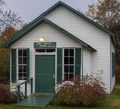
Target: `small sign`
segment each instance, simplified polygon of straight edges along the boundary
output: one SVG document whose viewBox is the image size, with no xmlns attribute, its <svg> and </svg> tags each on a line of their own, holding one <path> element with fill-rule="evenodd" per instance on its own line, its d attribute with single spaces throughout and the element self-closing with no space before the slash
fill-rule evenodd
<svg viewBox="0 0 120 109">
<path fill-rule="evenodd" d="M 34 48 L 56 48 L 56 42 L 34 42 Z"/>
</svg>

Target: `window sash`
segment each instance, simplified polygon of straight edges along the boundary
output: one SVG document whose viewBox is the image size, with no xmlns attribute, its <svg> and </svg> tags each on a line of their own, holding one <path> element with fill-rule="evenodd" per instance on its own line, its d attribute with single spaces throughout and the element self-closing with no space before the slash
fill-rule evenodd
<svg viewBox="0 0 120 109">
<path fill-rule="evenodd" d="M 71 80 L 71 77 L 74 78 L 75 70 L 75 52 L 74 48 L 64 48 L 63 51 L 64 49 L 63 56 L 63 72 L 64 76 L 63 74 L 64 78 L 63 76 L 64 80 L 69 81 Z M 68 72 L 65 72 L 65 68 L 67 65 L 68 69 Z M 65 59 L 66 58 L 68 58 L 68 62 L 66 64 Z M 73 70 L 73 72 L 70 71 L 70 67 L 74 67 L 72 68 Z M 70 62 L 70 58 L 73 58 L 72 62 Z M 65 77 L 67 74 L 67 80 Z M 73 53 L 71 53 L 72 50 Z M 68 52 L 68 53 L 67 54 L 67 52 Z M 72 55 L 72 56 L 71 57 L 71 55 Z"/>
<path fill-rule="evenodd" d="M 27 49 L 18 49 L 18 80 L 26 80 L 27 78 Z M 20 67 L 21 65 L 21 69 Z M 20 59 L 21 59 L 21 60 L 20 61 Z"/>
</svg>

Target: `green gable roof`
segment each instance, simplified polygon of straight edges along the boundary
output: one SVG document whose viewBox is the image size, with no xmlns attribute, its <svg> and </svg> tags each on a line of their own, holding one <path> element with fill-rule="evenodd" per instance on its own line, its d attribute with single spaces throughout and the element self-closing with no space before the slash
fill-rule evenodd
<svg viewBox="0 0 120 109">
<path fill-rule="evenodd" d="M 16 37 L 16 36 L 30 26 L 34 23 L 38 21 L 41 17 L 45 17 L 47 15 L 51 12 L 58 7 L 62 5 L 63 6 L 75 13 L 80 16 L 94 25 L 105 32 L 109 34 L 115 46 L 119 45 L 117 44 L 116 35 L 114 34 L 110 31 L 101 26 L 90 19 L 84 15 L 74 9 L 61 1 L 60 1 L 55 4 L 50 8 L 46 11 L 41 14 L 41 15 L 31 22 L 18 32 L 14 35 L 10 38 L 12 38 Z"/>
<path fill-rule="evenodd" d="M 47 23 L 61 31 L 76 41 L 82 45 L 92 50 L 96 50 L 89 45 L 76 37 L 64 29 L 60 27 L 54 23 L 49 20 L 45 18 L 42 18 L 40 19 L 36 22 L 34 23 L 23 31 L 18 34 L 17 35 L 16 37 L 12 38 L 12 39 L 2 46 L 2 48 L 9 48 L 9 46 L 18 40 L 32 30 L 44 21 L 44 22 L 48 22 Z"/>
<path fill-rule="evenodd" d="M 1 47 L 6 48 L 15 42 L 16 39 L 21 37 L 21 34 L 24 35 L 28 32 L 32 30 L 34 26 L 32 25 L 38 25 L 39 23 L 43 18 L 44 17 L 58 7 L 62 5 L 63 6 L 75 13 L 85 19 L 93 24 L 97 27 L 109 34 L 115 46 L 116 45 L 117 47 L 117 42 L 115 34 L 114 34 L 108 30 L 99 25 L 87 17 L 77 11 L 71 7 L 61 1 L 58 2 L 46 11 L 44 12 L 38 17 L 23 28 L 11 37 L 11 40 Z M 79 40 L 81 40 L 76 37 L 74 38 Z M 67 32 L 68 33 L 70 33 L 65 30 L 61 28 L 63 30 Z M 53 21 L 52 23 L 54 24 Z M 44 19 L 45 21 L 45 18 Z"/>
</svg>

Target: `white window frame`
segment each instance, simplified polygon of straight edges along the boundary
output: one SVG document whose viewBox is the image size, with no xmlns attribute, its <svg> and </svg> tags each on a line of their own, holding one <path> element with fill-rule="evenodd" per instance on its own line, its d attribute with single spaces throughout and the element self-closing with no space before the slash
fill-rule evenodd
<svg viewBox="0 0 120 109">
<path fill-rule="evenodd" d="M 58 49 L 54 48 L 38 48 L 41 49 L 45 49 L 45 52 L 36 52 L 37 49 L 35 49 L 35 55 L 56 55 L 57 51 L 56 50 Z M 55 52 L 46 52 L 46 49 L 55 49 Z"/>
<path fill-rule="evenodd" d="M 18 49 L 17 50 L 17 80 L 20 81 L 25 81 L 27 78 L 27 69 L 26 70 L 26 79 L 20 80 L 19 77 L 19 65 L 26 65 L 27 68 L 27 66 L 27 64 L 19 64 L 19 58 L 18 51 L 21 50 L 26 50 L 27 52 L 27 48 L 20 48 Z M 27 56 L 26 57 L 27 59 Z M 22 59 L 22 61 L 23 61 L 23 60 Z M 22 71 L 22 73 L 23 73 L 23 72 Z"/>
<path fill-rule="evenodd" d="M 62 75 L 62 80 L 64 80 L 64 64 L 65 66 L 64 61 L 64 49 L 73 49 L 74 51 L 74 64 L 70 64 L 68 65 L 73 65 L 74 67 L 73 78 L 75 78 L 75 48 L 71 48 L 67 47 L 69 48 L 63 48 L 63 60 L 62 58 L 63 61 L 62 66 L 63 68 L 62 73 L 63 77 Z"/>
</svg>

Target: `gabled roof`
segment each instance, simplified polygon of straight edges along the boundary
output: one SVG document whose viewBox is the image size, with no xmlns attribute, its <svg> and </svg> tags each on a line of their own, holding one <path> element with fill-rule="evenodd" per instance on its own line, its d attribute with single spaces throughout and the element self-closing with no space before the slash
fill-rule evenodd
<svg viewBox="0 0 120 109">
<path fill-rule="evenodd" d="M 110 31 L 101 26 L 90 19 L 84 15 L 74 9 L 61 1 L 60 1 L 55 4 L 50 8 L 46 11 L 44 12 L 38 17 L 30 23 L 27 25 L 22 29 L 14 35 L 10 38 L 12 38 L 16 37 L 19 33 L 23 31 L 34 23 L 38 21 L 41 17 L 45 17 L 47 15 L 51 12 L 58 7 L 62 5 L 63 6 L 75 13 L 80 16 L 94 25 L 105 32 L 109 34 L 115 46 L 119 45 L 117 44 L 116 35 L 114 34 Z"/>
<path fill-rule="evenodd" d="M 57 25 L 49 20 L 45 18 L 40 18 L 39 20 L 32 24 L 30 24 L 32 25 L 28 27 L 23 31 L 22 31 L 19 33 L 17 33 L 16 37 L 12 38 L 12 39 L 2 46 L 2 48 L 9 48 L 11 44 L 12 44 L 21 38 L 36 27 L 44 21 L 44 22 L 48 22 L 47 23 L 61 31 L 76 41 L 80 44 L 92 50 L 96 51 L 96 50 L 86 43 L 76 37 L 69 32 Z"/>
</svg>

